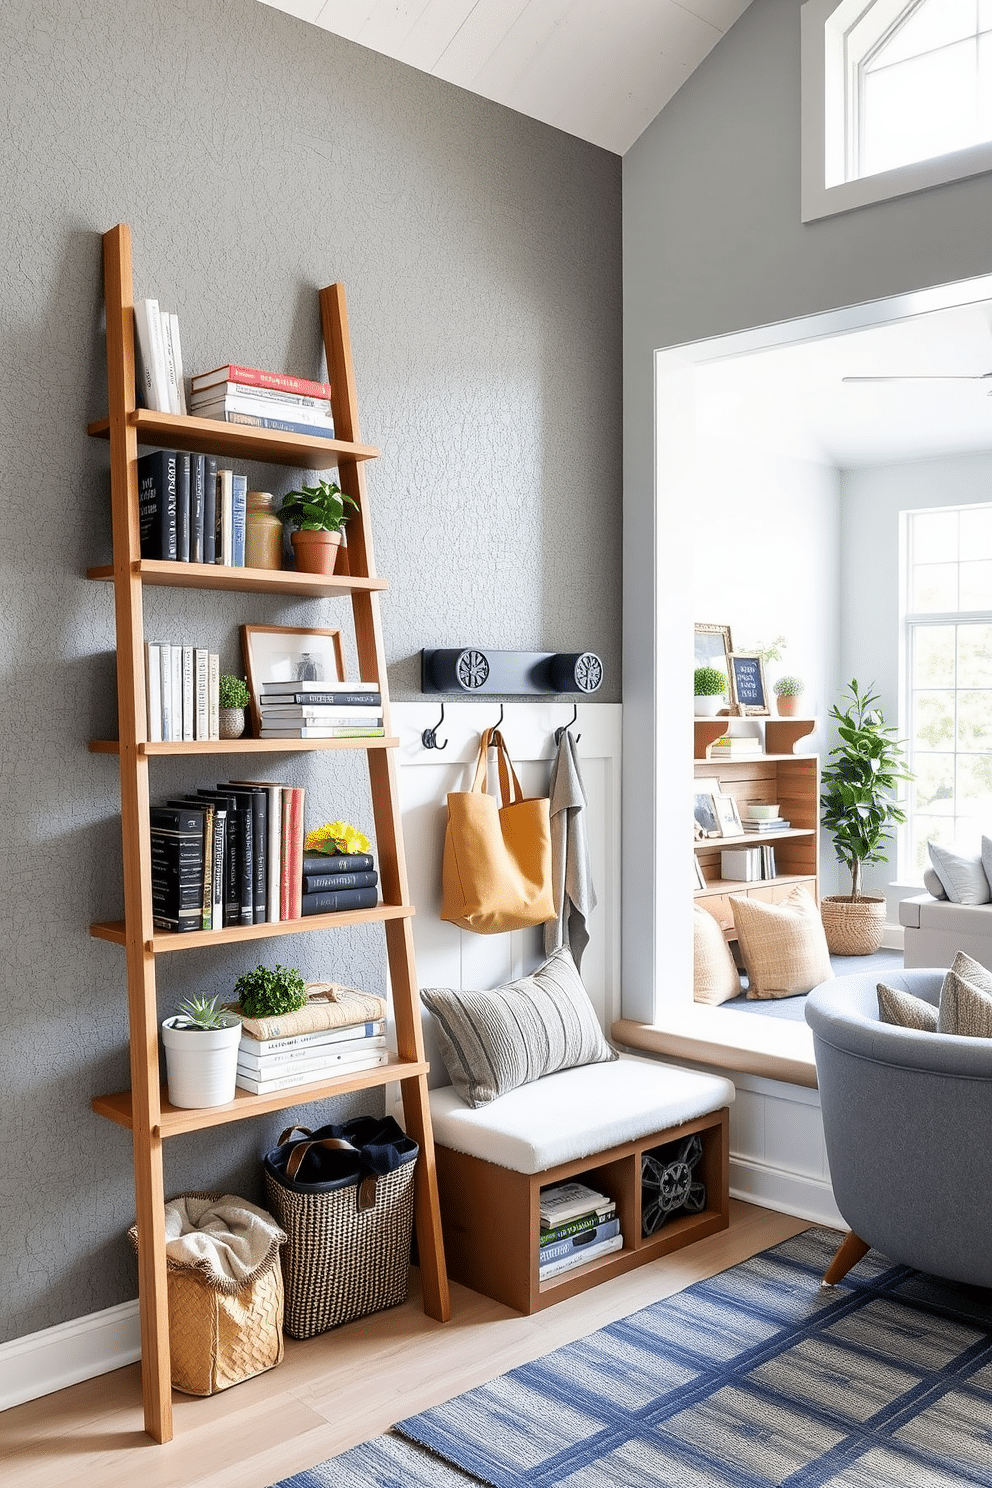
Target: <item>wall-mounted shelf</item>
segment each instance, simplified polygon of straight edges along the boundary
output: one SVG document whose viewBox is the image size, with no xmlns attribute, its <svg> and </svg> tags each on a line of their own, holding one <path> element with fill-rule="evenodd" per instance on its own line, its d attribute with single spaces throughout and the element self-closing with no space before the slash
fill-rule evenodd
<svg viewBox="0 0 992 1488">
<path fill-rule="evenodd" d="M 600 658 L 593 652 L 570 653 L 499 651 L 473 647 L 421 650 L 421 688 L 426 693 L 445 693 L 464 696 L 479 694 L 529 695 L 574 693 L 591 694 L 602 685 L 603 667 Z"/>
</svg>

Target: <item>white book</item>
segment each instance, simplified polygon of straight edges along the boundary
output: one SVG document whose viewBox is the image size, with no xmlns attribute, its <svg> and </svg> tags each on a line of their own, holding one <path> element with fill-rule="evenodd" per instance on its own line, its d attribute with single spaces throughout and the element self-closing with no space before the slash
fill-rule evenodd
<svg viewBox="0 0 992 1488">
<path fill-rule="evenodd" d="M 362 1023 L 269 1039 L 257 1039 L 244 1032 L 239 1047 L 239 1059 L 246 1055 L 264 1057 L 273 1053 L 298 1049 L 310 1050 L 319 1049 L 326 1044 L 349 1043 L 359 1036 L 373 1037 L 385 1033 L 385 1019 Z"/>
<path fill-rule="evenodd" d="M 614 1201 L 607 1196 L 583 1183 L 574 1180 L 557 1185 L 553 1185 L 541 1190 L 539 1207 L 542 1227 L 552 1227 L 578 1216 L 607 1209 Z"/>
<path fill-rule="evenodd" d="M 168 378 L 158 299 L 143 299 L 134 304 L 135 326 L 142 367 L 142 386 L 146 389 L 149 401 L 146 406 L 156 411 L 169 412 Z"/>
<path fill-rule="evenodd" d="M 170 313 L 169 317 L 171 332 L 172 346 L 178 398 L 178 412 L 182 415 L 186 415 L 188 411 L 178 317 L 176 313 Z"/>
<path fill-rule="evenodd" d="M 160 311 L 160 320 L 165 359 L 167 384 L 168 412 L 175 414 L 179 414 L 178 384 L 176 376 L 172 337 L 172 318 L 168 312 Z"/>
<path fill-rule="evenodd" d="M 341 692 L 356 693 L 369 691 L 379 693 L 380 683 L 373 681 L 350 681 L 346 682 L 335 680 L 324 682 L 302 682 L 283 679 L 281 680 L 266 680 L 261 683 L 261 693 L 271 693 L 288 692 L 294 694 L 308 692 Z"/>
<path fill-rule="evenodd" d="M 146 642 L 146 723 L 148 740 L 153 742 L 162 741 L 162 692 L 161 647 L 158 643 Z"/>
<path fill-rule="evenodd" d="M 366 1054 L 342 1059 L 322 1070 L 260 1079 L 237 1070 L 236 1085 L 253 1093 L 264 1094 L 305 1084 L 320 1083 L 337 1075 L 380 1066 L 388 1062 L 388 1050 L 379 1048 Z"/>
<path fill-rule="evenodd" d="M 194 646 L 184 644 L 181 648 L 182 683 L 182 741 L 191 742 L 195 739 L 195 721 Z"/>
<path fill-rule="evenodd" d="M 209 679 L 208 670 L 209 654 L 206 648 L 196 647 L 194 651 L 195 720 L 194 735 L 196 740 L 206 740 L 210 739 L 209 722 Z"/>
<path fill-rule="evenodd" d="M 227 381 L 200 388 L 193 392 L 190 403 L 192 409 L 229 397 L 249 397 L 268 405 L 274 403 L 289 407 L 312 408 L 330 417 L 331 408 L 329 399 L 306 394 L 293 393 L 280 389 L 256 387 L 252 384 Z"/>
<path fill-rule="evenodd" d="M 208 738 L 212 740 L 219 740 L 219 654 L 210 652 L 208 656 Z"/>
<path fill-rule="evenodd" d="M 220 413 L 235 412 L 260 415 L 264 417 L 282 417 L 324 429 L 333 429 L 333 421 L 326 402 L 321 410 L 310 406 L 293 404 L 289 405 L 245 395 L 229 395 L 219 398 L 206 399 L 194 394 L 192 409 L 195 416 L 212 417 Z"/>
<path fill-rule="evenodd" d="M 302 739 L 337 738 L 384 737 L 383 727 L 335 726 L 312 726 L 304 725 L 286 728 L 267 726 L 263 724 L 260 730 L 260 738 L 298 738 Z"/>
<path fill-rule="evenodd" d="M 333 707 L 317 708 L 303 706 L 275 709 L 263 704 L 260 709 L 262 728 L 289 728 L 300 724 L 311 725 L 363 727 L 381 728 L 383 724 L 383 714 L 360 708 L 350 710 Z"/>
<path fill-rule="evenodd" d="M 233 472 L 229 469 L 217 469 L 217 507 L 219 540 L 217 546 L 217 562 L 226 566 L 232 566 L 233 542 Z"/>
<path fill-rule="evenodd" d="M 172 723 L 171 739 L 175 741 L 183 741 L 183 646 L 174 643 L 170 648 L 171 664 Z"/>
<path fill-rule="evenodd" d="M 574 1252 L 560 1260 L 539 1268 L 539 1280 L 542 1282 L 598 1258 L 620 1250 L 623 1246 L 623 1236 L 618 1234 L 602 1242 Z"/>
<path fill-rule="evenodd" d="M 160 643 L 161 667 L 161 736 L 164 741 L 172 741 L 174 737 L 173 728 L 172 671 L 172 646 L 168 643 Z"/>
<path fill-rule="evenodd" d="M 383 1048 L 386 1044 L 385 1034 L 350 1039 L 335 1045 L 315 1046 L 311 1049 L 291 1049 L 262 1056 L 253 1055 L 241 1046 L 238 1053 L 238 1070 L 260 1079 L 274 1077 L 278 1075 L 322 1069 L 341 1062 L 341 1056 L 346 1052 L 361 1053 Z"/>
</svg>

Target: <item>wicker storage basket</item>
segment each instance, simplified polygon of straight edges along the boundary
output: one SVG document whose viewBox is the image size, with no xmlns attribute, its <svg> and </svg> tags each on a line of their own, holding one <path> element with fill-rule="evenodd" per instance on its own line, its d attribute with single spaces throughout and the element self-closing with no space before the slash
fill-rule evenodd
<svg viewBox="0 0 992 1488">
<path fill-rule="evenodd" d="M 246 1283 L 239 1286 L 216 1274 L 209 1263 L 177 1264 L 167 1256 L 167 1286 L 172 1386 L 183 1393 L 207 1397 L 274 1367 L 284 1358 L 283 1330 L 284 1290 L 277 1241 L 266 1258 L 257 1265 Z M 184 1194 L 168 1202 L 172 1205 L 189 1200 L 217 1201 L 233 1197 L 214 1194 Z M 133 1245 L 137 1248 L 137 1225 L 128 1232 Z M 263 1213 L 243 1200 L 246 1209 L 257 1215 Z"/>
<path fill-rule="evenodd" d="M 841 956 L 862 956 L 874 954 L 881 947 L 885 922 L 885 899 L 880 897 L 868 897 L 853 901 L 846 896 L 828 896 L 821 900 L 821 917 L 830 954 Z"/>
<path fill-rule="evenodd" d="M 285 1284 L 285 1331 L 294 1338 L 305 1339 L 357 1317 L 401 1303 L 407 1296 L 413 1218 L 415 1162 L 419 1148 L 392 1119 L 361 1118 L 343 1125 L 324 1127 L 311 1134 L 306 1128 L 290 1128 L 264 1160 L 267 1201 L 288 1237 L 283 1257 Z M 304 1141 L 291 1141 L 293 1131 L 303 1132 Z"/>
</svg>

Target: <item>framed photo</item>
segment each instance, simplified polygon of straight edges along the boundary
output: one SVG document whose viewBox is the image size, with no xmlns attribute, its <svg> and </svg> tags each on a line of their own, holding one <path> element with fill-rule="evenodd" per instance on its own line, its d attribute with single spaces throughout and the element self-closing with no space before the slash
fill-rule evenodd
<svg viewBox="0 0 992 1488">
<path fill-rule="evenodd" d="M 743 828 L 736 799 L 732 796 L 714 792 L 713 798 L 714 810 L 721 836 L 743 835 Z"/>
<path fill-rule="evenodd" d="M 733 650 L 729 625 L 696 623 L 695 628 L 694 667 L 711 666 L 729 675 L 729 657 Z"/>
<path fill-rule="evenodd" d="M 702 889 L 706 887 L 706 883 L 698 857 L 693 853 L 694 875 L 694 887 L 698 889 Z"/>
<path fill-rule="evenodd" d="M 242 625 L 241 630 L 244 662 L 250 691 L 254 733 L 258 734 L 260 719 L 258 701 L 263 683 L 276 681 L 299 682 L 304 685 L 341 683 L 345 680 L 343 650 L 340 629 L 301 629 L 289 627 Z"/>
<path fill-rule="evenodd" d="M 694 819 L 701 836 L 717 836 L 722 835 L 715 807 L 715 795 L 712 790 L 696 788 L 694 799 Z"/>
<path fill-rule="evenodd" d="M 752 653 L 730 653 L 728 657 L 731 700 L 739 716 L 768 715 L 770 711 L 767 700 L 762 660 L 760 655 Z"/>
</svg>

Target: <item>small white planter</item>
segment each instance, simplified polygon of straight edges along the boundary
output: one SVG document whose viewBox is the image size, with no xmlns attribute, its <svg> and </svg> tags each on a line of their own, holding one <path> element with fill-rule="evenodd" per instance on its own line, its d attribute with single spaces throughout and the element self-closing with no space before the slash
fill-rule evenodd
<svg viewBox="0 0 992 1488">
<path fill-rule="evenodd" d="M 166 1018 L 161 1027 L 163 1044 L 165 1048 L 169 1102 L 175 1107 L 197 1108 L 221 1105 L 233 1101 L 235 1096 L 237 1059 L 242 1027 L 240 1020 L 231 1015 L 230 1022 L 219 1028 L 207 1030 L 176 1027 L 177 1017 Z"/>
<path fill-rule="evenodd" d="M 694 695 L 694 712 L 697 717 L 716 717 L 726 705 L 725 695 L 719 694 L 717 695 Z"/>
</svg>

